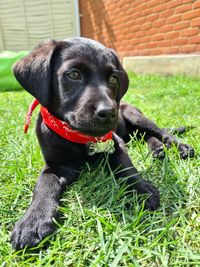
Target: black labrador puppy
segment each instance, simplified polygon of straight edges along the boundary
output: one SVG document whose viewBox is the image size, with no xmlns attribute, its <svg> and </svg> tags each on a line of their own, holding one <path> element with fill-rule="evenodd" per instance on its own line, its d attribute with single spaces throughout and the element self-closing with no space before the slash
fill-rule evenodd
<svg viewBox="0 0 200 267">
<path fill-rule="evenodd" d="M 87 162 L 92 163 L 105 156 L 112 170 L 118 169 L 115 177 L 126 183 L 128 191 L 135 190 L 140 194 L 146 194 L 145 209 L 154 210 L 159 206 L 159 192 L 150 182 L 144 180 L 133 166 L 125 148 L 123 140 L 128 141 L 129 135 L 136 131 L 140 134 L 144 135 L 150 149 L 154 156 L 163 157 L 163 143 L 169 148 L 173 143 L 178 147 L 181 157 L 193 156 L 194 152 L 190 146 L 178 142 L 175 137 L 167 133 L 145 117 L 139 110 L 127 104 L 119 102 L 128 89 L 128 77 L 113 50 L 107 48 L 95 41 L 84 38 L 71 38 L 64 41 L 49 41 L 40 45 L 32 52 L 14 65 L 14 75 L 24 89 L 34 96 L 41 105 L 41 109 L 37 122 L 36 132 L 45 160 L 45 167 L 39 178 L 34 191 L 32 202 L 25 215 L 15 225 L 11 238 L 13 248 L 18 249 L 35 246 L 46 236 L 54 230 L 53 218 L 58 216 L 57 211 L 59 200 L 64 189 L 77 179 L 83 165 Z"/>
</svg>

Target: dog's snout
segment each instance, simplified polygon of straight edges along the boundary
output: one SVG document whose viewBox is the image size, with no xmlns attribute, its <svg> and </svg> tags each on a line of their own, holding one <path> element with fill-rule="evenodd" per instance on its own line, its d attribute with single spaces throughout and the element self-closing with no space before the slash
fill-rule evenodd
<svg viewBox="0 0 200 267">
<path fill-rule="evenodd" d="M 102 121 L 111 121 L 115 119 L 117 114 L 116 108 L 113 107 L 115 106 L 111 106 L 99 105 L 97 109 L 96 110 L 96 116 Z"/>
</svg>

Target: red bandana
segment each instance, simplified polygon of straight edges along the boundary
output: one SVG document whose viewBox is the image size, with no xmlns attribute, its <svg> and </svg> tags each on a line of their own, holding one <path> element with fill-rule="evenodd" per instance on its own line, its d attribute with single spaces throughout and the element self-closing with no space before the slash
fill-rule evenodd
<svg viewBox="0 0 200 267">
<path fill-rule="evenodd" d="M 43 122 L 52 130 L 62 137 L 68 140 L 69 141 L 82 144 L 85 144 L 89 142 L 95 142 L 95 143 L 99 141 L 105 142 L 112 139 L 113 132 L 111 131 L 104 135 L 105 136 L 98 137 L 94 137 L 86 135 L 78 131 L 71 129 L 69 125 L 65 122 L 60 120 L 49 113 L 47 109 L 42 106 L 41 107 L 40 111 L 43 118 Z M 24 132 L 27 133 L 31 120 L 31 116 L 34 109 L 40 104 L 36 98 L 31 104 L 29 107 L 26 117 L 26 122 L 24 128 Z"/>
</svg>

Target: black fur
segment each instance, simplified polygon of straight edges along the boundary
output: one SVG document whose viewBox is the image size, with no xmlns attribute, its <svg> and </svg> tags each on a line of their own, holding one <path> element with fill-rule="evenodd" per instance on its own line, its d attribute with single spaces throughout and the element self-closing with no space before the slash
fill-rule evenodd
<svg viewBox="0 0 200 267">
<path fill-rule="evenodd" d="M 64 41 L 49 41 L 39 46 L 27 56 L 14 65 L 14 75 L 22 86 L 55 116 L 64 121 L 68 122 L 72 128 L 92 136 L 101 136 L 111 130 L 115 131 L 113 138 L 115 145 L 115 153 L 107 156 L 112 170 L 119 168 L 116 178 L 126 181 L 128 191 L 135 189 L 139 194 L 148 194 L 145 207 L 150 210 L 155 210 L 159 205 L 159 194 L 157 189 L 151 184 L 143 179 L 133 166 L 124 146 L 124 141 L 128 141 L 130 134 L 137 130 L 139 135 L 144 134 L 149 147 L 154 156 L 163 157 L 163 143 L 170 147 L 172 143 L 177 145 L 183 158 L 193 155 L 193 149 L 189 146 L 178 142 L 174 136 L 168 134 L 142 115 L 138 109 L 119 101 L 128 89 L 128 77 L 113 50 L 107 48 L 97 42 L 84 38 L 71 38 Z M 31 247 L 36 245 L 46 236 L 54 230 L 53 218 L 57 218 L 57 210 L 62 192 L 65 188 L 78 178 L 79 173 L 85 162 L 93 163 L 105 154 L 97 154 L 89 156 L 85 145 L 70 142 L 59 136 L 45 125 L 39 115 L 36 129 L 37 135 L 44 157 L 46 165 L 39 178 L 33 194 L 33 200 L 24 217 L 16 223 L 12 235 L 12 245 L 14 249 L 20 249 L 26 246 Z"/>
</svg>

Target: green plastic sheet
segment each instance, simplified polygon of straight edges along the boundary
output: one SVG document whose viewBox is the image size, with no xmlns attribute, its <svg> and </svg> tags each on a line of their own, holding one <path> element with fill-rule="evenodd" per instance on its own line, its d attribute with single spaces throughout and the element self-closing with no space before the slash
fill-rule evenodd
<svg viewBox="0 0 200 267">
<path fill-rule="evenodd" d="M 2 51 L 4 52 L 0 53 L 0 90 L 11 90 L 18 89 L 22 88 L 20 84 L 18 83 L 13 74 L 12 70 L 14 63 L 18 61 L 21 58 L 27 55 L 28 53 L 28 51 L 13 52 L 11 51 Z"/>
</svg>

